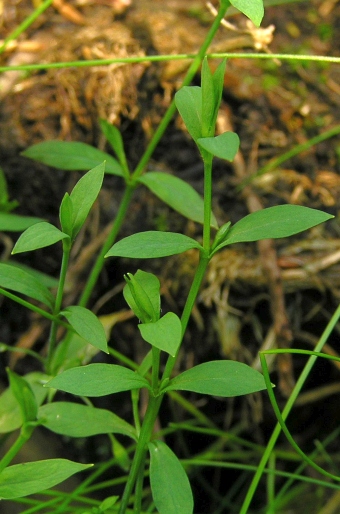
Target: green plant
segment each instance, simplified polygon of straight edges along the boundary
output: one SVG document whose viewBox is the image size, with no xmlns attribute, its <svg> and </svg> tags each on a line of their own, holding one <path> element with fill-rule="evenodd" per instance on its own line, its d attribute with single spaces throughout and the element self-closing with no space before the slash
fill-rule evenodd
<svg viewBox="0 0 340 514">
<path fill-rule="evenodd" d="M 3 433 L 20 428 L 20 435 L 0 462 L 0 497 L 8 499 L 22 497 L 48 489 L 75 473 L 90 467 L 63 459 L 56 459 L 9 466 L 13 458 L 39 425 L 57 433 L 71 437 L 86 437 L 101 433 L 110 434 L 116 453 L 113 462 L 126 467 L 129 460 L 129 451 L 122 448 L 111 434 L 121 434 L 131 439 L 133 456 L 122 498 L 110 497 L 101 503 L 90 504 L 88 512 L 128 512 L 134 489 L 133 512 L 143 512 L 143 499 L 145 468 L 148 463 L 153 502 L 158 511 L 164 514 L 193 513 L 193 499 L 189 481 L 182 464 L 165 442 L 153 434 L 155 422 L 165 395 L 185 391 L 224 397 L 234 397 L 266 389 L 266 382 L 261 374 L 243 363 L 224 360 L 203 363 L 173 377 L 173 372 L 187 325 L 208 264 L 215 253 L 231 244 L 269 238 L 286 237 L 308 229 L 331 218 L 327 213 L 294 205 L 281 205 L 250 214 L 232 226 L 229 222 L 219 228 L 212 211 L 212 165 L 214 156 L 231 161 L 239 148 L 238 136 L 230 131 L 215 137 L 215 125 L 222 94 L 225 62 L 221 63 L 213 75 L 204 58 L 201 87 L 185 86 L 176 94 L 175 101 L 183 120 L 201 155 L 204 165 L 204 199 L 200 197 L 193 188 L 181 180 L 165 173 L 151 172 L 143 173 L 145 165 L 161 133 L 174 110 L 172 105 L 161 128 L 134 172 L 130 173 L 121 136 L 117 129 L 102 121 L 101 126 L 116 155 L 117 159 L 81 143 L 47 142 L 28 149 L 24 154 L 52 165 L 66 169 L 93 168 L 80 179 L 70 194 L 66 193 L 60 205 L 59 219 L 61 229 L 42 221 L 31 226 L 19 237 L 12 254 L 35 250 L 61 242 L 63 254 L 56 296 L 30 272 L 23 270 L 17 271 L 7 264 L 0 264 L 1 293 L 51 321 L 47 358 L 43 360 L 44 372 L 21 377 L 8 369 L 10 387 L 0 399 L 1 429 Z M 161 316 L 160 283 L 156 276 L 141 270 L 125 276 L 124 298 L 140 322 L 138 326 L 142 338 L 152 346 L 139 366 L 108 347 L 106 334 L 100 321 L 86 306 L 106 257 L 159 258 L 181 253 L 194 248 L 199 255 L 199 261 L 181 318 L 171 311 Z M 78 305 L 63 307 L 64 287 L 71 249 L 102 186 L 104 172 L 120 176 L 125 182 L 126 188 L 114 226 L 97 259 Z M 134 234 L 113 244 L 127 212 L 132 192 L 142 184 L 180 213 L 203 225 L 202 242 L 177 233 L 151 231 Z M 93 407 L 87 397 L 97 397 L 130 390 L 134 427 L 108 410 Z M 258 24 L 262 16 L 262 1 L 233 0 L 232 4 L 244 12 Z M 125 365 L 88 363 L 97 351 L 109 352 Z M 56 390 L 64 391 L 84 399 L 84 404 L 52 401 Z M 44 504 L 55 512 L 64 512 L 72 498 L 61 499 L 57 497 Z M 139 417 L 139 392 L 143 387 L 148 393 L 147 409 L 143 421 Z M 57 329 L 60 325 L 68 331 L 62 342 L 58 340 Z M 10 291 L 27 296 L 43 304 L 42 308 Z M 230 2 L 222 1 L 219 18 L 224 14 Z M 161 356 L 166 356 L 166 363 L 162 372 Z M 86 497 L 86 478 L 82 484 Z"/>
</svg>

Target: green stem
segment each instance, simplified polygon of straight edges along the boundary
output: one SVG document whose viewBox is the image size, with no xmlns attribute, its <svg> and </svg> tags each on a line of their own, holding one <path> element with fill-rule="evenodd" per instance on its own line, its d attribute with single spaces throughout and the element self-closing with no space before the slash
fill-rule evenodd
<svg viewBox="0 0 340 514">
<path fill-rule="evenodd" d="M 241 509 L 240 514 L 247 514 L 249 507 L 267 463 L 273 450 L 277 440 L 281 432 L 281 427 L 279 423 L 277 423 L 260 462 L 252 481 Z M 312 355 L 308 360 L 292 392 L 282 413 L 282 417 L 285 422 L 309 374 L 318 357 Z M 330 335 L 337 323 L 340 317 L 340 305 L 339 305 L 324 331 L 318 343 L 315 348 L 315 352 L 320 352 L 327 341 Z"/>
<path fill-rule="evenodd" d="M 36 313 L 53 322 L 55 321 L 66 328 L 71 329 L 69 324 L 58 319 L 58 317 L 53 315 L 42 309 L 38 307 L 10 292 L 0 287 L 0 294 L 7 297 L 12 300 L 30 310 Z"/>
<path fill-rule="evenodd" d="M 143 490 L 144 478 L 145 464 L 146 458 L 146 454 L 145 452 L 143 461 L 141 462 L 136 481 L 135 490 L 134 510 L 134 514 L 140 514 L 141 510 L 141 506 Z"/>
<path fill-rule="evenodd" d="M 211 228 L 211 218 L 212 196 L 212 166 L 213 156 L 206 152 L 202 153 L 204 164 L 204 215 L 203 238 L 203 247 L 205 251 L 209 254 L 210 250 Z"/>
<path fill-rule="evenodd" d="M 113 244 L 120 230 L 126 216 L 130 203 L 130 201 L 137 184 L 133 183 L 126 186 L 112 229 L 96 260 L 79 301 L 80 306 L 86 307 L 96 282 L 104 264 L 104 259 L 106 254 Z"/>
<path fill-rule="evenodd" d="M 28 28 L 47 8 L 52 4 L 53 0 L 46 0 L 38 6 L 33 12 L 33 13 L 26 18 L 24 20 L 8 37 L 6 37 L 3 43 L 0 48 L 0 54 L 5 50 L 9 42 L 14 40 Z"/>
<path fill-rule="evenodd" d="M 0 462 L 0 473 L 10 464 L 13 459 L 17 454 L 25 443 L 29 440 L 34 430 L 36 425 L 29 423 L 31 424 L 26 424 L 22 426 L 19 437 L 16 440 L 8 451 L 3 457 Z"/>
<path fill-rule="evenodd" d="M 158 415 L 163 396 L 154 397 L 150 396 L 144 420 L 142 426 L 139 439 L 136 448 L 130 471 L 123 495 L 119 511 L 119 514 L 125 514 L 133 488 L 142 464 L 145 458 L 147 450 L 147 445 L 151 438 L 155 421 Z"/>
<path fill-rule="evenodd" d="M 190 84 L 196 73 L 220 25 L 221 20 L 224 18 L 227 10 L 231 5 L 229 0 L 221 0 L 219 10 L 203 43 L 189 68 L 189 69 L 182 83 L 182 87 Z M 165 131 L 176 110 L 175 101 L 173 100 L 167 110 L 151 141 L 132 175 L 133 179 L 137 179 L 142 174 L 154 151 Z"/>
<path fill-rule="evenodd" d="M 209 262 L 209 258 L 202 254 L 201 253 L 199 263 L 186 302 L 181 318 L 182 330 L 182 335 L 183 337 L 194 305 Z M 174 358 L 169 355 L 166 365 L 162 378 L 162 382 L 167 379 L 170 379 L 171 374 L 177 360 L 180 349 L 180 346 Z"/>
<path fill-rule="evenodd" d="M 63 240 L 63 252 L 60 275 L 57 293 L 55 303 L 53 314 L 57 317 L 60 312 L 62 304 L 64 289 L 70 255 L 71 247 L 71 240 L 68 238 Z M 56 345 L 57 335 L 58 322 L 54 320 L 51 326 L 50 335 L 48 345 L 47 372 L 49 372 L 51 363 Z"/>
</svg>

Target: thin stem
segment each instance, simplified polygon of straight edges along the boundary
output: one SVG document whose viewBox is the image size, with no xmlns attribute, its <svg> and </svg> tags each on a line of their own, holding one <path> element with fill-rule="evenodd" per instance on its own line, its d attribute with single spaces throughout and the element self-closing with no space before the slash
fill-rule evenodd
<svg viewBox="0 0 340 514">
<path fill-rule="evenodd" d="M 211 218 L 212 196 L 212 166 L 213 156 L 207 152 L 202 153 L 203 157 L 204 165 L 204 215 L 203 238 L 203 247 L 205 251 L 209 254 L 210 249 L 211 229 Z"/>
<path fill-rule="evenodd" d="M 141 510 L 142 495 L 143 491 L 144 477 L 146 454 L 144 454 L 144 458 L 140 466 L 136 481 L 135 489 L 134 510 L 134 514 L 140 514 Z"/>
<path fill-rule="evenodd" d="M 202 254 L 201 254 L 199 263 L 186 302 L 181 318 L 182 330 L 182 337 L 183 337 L 194 305 L 206 270 L 209 263 L 209 258 Z M 180 349 L 180 346 L 174 358 L 169 355 L 163 375 L 162 380 L 170 379 L 171 374 L 177 360 Z"/>
<path fill-rule="evenodd" d="M 69 260 L 70 256 L 71 246 L 71 240 L 68 238 L 63 240 L 63 252 L 60 275 L 57 293 L 53 312 L 54 316 L 58 316 L 60 312 L 62 304 L 65 283 Z M 54 352 L 56 345 L 58 323 L 55 321 L 53 321 L 51 327 L 49 340 L 48 345 L 47 370 L 49 371 Z"/>
<path fill-rule="evenodd" d="M 0 54 L 5 50 L 9 42 L 14 40 L 21 34 L 41 15 L 51 4 L 54 0 L 46 0 L 40 4 L 33 12 L 33 13 L 26 18 L 24 20 L 19 26 L 15 28 L 13 32 L 6 37 L 3 43 L 0 48 Z"/>
<path fill-rule="evenodd" d="M 152 349 L 153 364 L 152 367 L 152 386 L 153 392 L 156 396 L 157 395 L 159 386 L 159 377 L 160 357 L 160 350 L 157 348 L 153 346 Z"/>
<path fill-rule="evenodd" d="M 147 445 L 151 438 L 155 421 L 158 415 L 163 396 L 153 397 L 150 395 L 148 405 L 135 452 L 130 471 L 122 499 L 119 511 L 119 514 L 125 514 L 135 482 L 142 464 L 145 458 L 147 449 Z"/>
<path fill-rule="evenodd" d="M 230 0 L 222 0 L 220 6 L 219 10 L 203 43 L 189 68 L 189 69 L 182 83 L 182 87 L 190 84 L 196 73 L 220 25 L 221 20 L 224 18 L 227 10 L 230 6 Z M 137 179 L 142 174 L 154 151 L 165 131 L 176 110 L 175 101 L 173 100 L 167 110 L 151 141 L 132 175 L 133 179 Z"/>
<path fill-rule="evenodd" d="M 252 481 L 241 509 L 240 514 L 246 514 L 256 490 L 267 463 L 273 450 L 277 440 L 281 432 L 281 427 L 279 423 L 277 423 L 265 450 Z M 309 374 L 318 357 L 312 355 L 308 360 L 292 392 L 282 413 L 282 417 L 285 422 Z M 320 352 L 322 349 L 338 321 L 340 317 L 340 305 L 339 305 L 324 331 L 318 343 L 315 348 L 315 351 Z"/>
<path fill-rule="evenodd" d="M 10 464 L 13 459 L 17 454 L 25 443 L 29 440 L 33 432 L 36 425 L 30 423 L 28 424 L 24 424 L 21 429 L 20 434 L 16 440 L 11 447 L 3 457 L 0 462 L 0 473 Z"/>
<path fill-rule="evenodd" d="M 130 203 L 130 201 L 134 191 L 137 186 L 136 184 L 130 184 L 126 186 L 123 197 L 120 204 L 111 232 L 108 237 L 99 254 L 91 271 L 79 301 L 79 305 L 85 307 L 88 302 L 104 264 L 104 259 L 106 254 L 113 244 L 120 230 L 126 216 Z"/>
</svg>

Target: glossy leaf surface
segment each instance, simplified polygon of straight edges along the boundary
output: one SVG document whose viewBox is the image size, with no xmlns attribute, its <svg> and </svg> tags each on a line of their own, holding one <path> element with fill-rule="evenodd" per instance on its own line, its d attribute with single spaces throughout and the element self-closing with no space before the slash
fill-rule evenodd
<svg viewBox="0 0 340 514">
<path fill-rule="evenodd" d="M 151 171 L 142 176 L 139 181 L 147 187 L 158 197 L 165 203 L 178 212 L 187 218 L 199 223 L 203 224 L 204 218 L 204 204 L 203 199 L 192 186 L 176 176 L 163 172 Z M 211 219 L 211 227 L 218 228 L 216 219 L 212 212 Z"/>
<path fill-rule="evenodd" d="M 64 170 L 73 171 L 87 171 L 106 161 L 105 173 L 122 176 L 122 169 L 117 160 L 110 155 L 95 148 L 90 145 L 80 142 L 67 142 L 54 140 L 42 142 L 32 146 L 21 153 L 26 157 L 36 160 L 50 166 Z"/>
<path fill-rule="evenodd" d="M 12 255 L 13 254 L 30 251 L 50 246 L 64 239 L 70 237 L 61 231 L 53 225 L 47 222 L 41 222 L 35 224 L 27 229 L 23 233 L 19 238 L 14 247 L 12 251 Z"/>
<path fill-rule="evenodd" d="M 153 499 L 159 514 L 192 514 L 194 506 L 191 488 L 187 475 L 182 465 L 176 456 L 168 446 L 163 441 L 154 440 L 148 444 L 150 455 L 150 480 Z"/>
<path fill-rule="evenodd" d="M 123 434 L 136 440 L 136 431 L 131 425 L 113 413 L 107 410 L 69 402 L 54 402 L 43 405 L 39 408 L 38 417 L 46 428 L 56 433 L 72 437 L 86 437 L 98 434 L 117 433 Z"/>
<path fill-rule="evenodd" d="M 91 465 L 81 464 L 64 459 L 52 459 L 33 462 L 28 462 L 7 467 L 0 475 L 0 499 L 11 499 L 24 497 L 51 488 L 65 480 L 76 473 L 93 466 Z"/>
<path fill-rule="evenodd" d="M 184 235 L 170 232 L 151 231 L 147 231 L 134 234 L 114 244 L 105 257 L 115 256 L 135 258 L 155 258 L 168 256 L 178 254 L 194 248 L 202 249 L 201 245 L 196 241 Z"/>
<path fill-rule="evenodd" d="M 49 308 L 53 308 L 54 301 L 54 297 L 45 285 L 29 272 L 16 266 L 0 263 L 0 287 L 21 293 L 41 302 L 48 306 Z"/>
<path fill-rule="evenodd" d="M 182 390 L 223 397 L 231 397 L 243 395 L 259 391 L 266 389 L 266 387 L 263 375 L 249 366 L 243 363 L 229 360 L 223 360 L 219 361 L 212 361 L 200 364 L 182 373 L 170 381 L 170 385 L 165 388 L 165 391 L 174 390 Z"/>
<path fill-rule="evenodd" d="M 146 387 L 150 389 L 148 381 L 137 373 L 129 369 L 122 366 L 110 364 L 88 364 L 90 365 L 69 369 L 58 375 L 46 384 L 46 387 L 52 387 L 76 395 L 94 397 L 103 396 L 119 392 Z"/>
<path fill-rule="evenodd" d="M 60 313 L 65 317 L 76 332 L 88 342 L 97 348 L 107 353 L 108 353 L 106 336 L 104 328 L 97 316 L 88 309 L 80 306 L 69 306 Z"/>
</svg>

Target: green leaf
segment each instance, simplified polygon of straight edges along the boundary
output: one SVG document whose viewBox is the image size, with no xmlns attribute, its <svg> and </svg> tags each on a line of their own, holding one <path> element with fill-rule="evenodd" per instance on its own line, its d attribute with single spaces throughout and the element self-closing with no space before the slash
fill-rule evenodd
<svg viewBox="0 0 340 514">
<path fill-rule="evenodd" d="M 73 219 L 73 206 L 72 201 L 69 194 L 65 193 L 60 206 L 59 213 L 59 217 L 61 226 L 63 233 L 67 234 L 72 239 Z"/>
<path fill-rule="evenodd" d="M 35 224 L 44 221 L 40 218 L 38 218 L 27 216 L 22 216 L 10 213 L 4 212 L 0 212 L 0 231 L 21 232 L 25 230 L 29 227 Z"/>
<path fill-rule="evenodd" d="M 18 375 L 14 372 L 7 368 L 7 372 L 9 379 L 10 385 L 13 395 L 18 402 L 21 413 L 23 423 L 34 421 L 37 419 L 38 405 L 33 391 L 28 382 L 23 378 Z"/>
<path fill-rule="evenodd" d="M 88 309 L 81 306 L 69 306 L 60 313 L 65 317 L 76 332 L 88 342 L 97 348 L 107 353 L 108 353 L 107 343 L 105 331 L 103 326 L 95 314 Z"/>
<path fill-rule="evenodd" d="M 106 161 L 105 173 L 123 176 L 122 168 L 117 161 L 112 156 L 93 147 L 87 144 L 79 142 L 65 142 L 57 141 L 48 141 L 39 143 L 28 148 L 21 154 L 27 157 L 56 168 L 71 171 L 82 171 L 91 169 L 103 162 Z"/>
<path fill-rule="evenodd" d="M 125 176 L 128 177 L 129 175 L 129 170 L 126 158 L 123 141 L 120 131 L 113 125 L 109 123 L 104 119 L 100 119 L 100 126 L 103 133 L 112 147 L 117 156 L 120 163 Z"/>
<path fill-rule="evenodd" d="M 154 440 L 148 444 L 150 455 L 150 478 L 152 494 L 154 502 L 159 514 L 192 514 L 194 506 L 192 493 L 189 481 L 186 473 L 182 465 L 176 456 L 168 446 L 163 441 Z"/>
<path fill-rule="evenodd" d="M 189 133 L 194 140 L 195 141 L 202 136 L 202 89 L 198 86 L 183 86 L 175 95 L 175 100 L 176 106 L 186 126 Z"/>
<path fill-rule="evenodd" d="M 182 338 L 182 327 L 180 319 L 176 314 L 169 312 L 157 321 L 154 323 L 145 323 L 138 325 L 138 327 L 144 340 L 153 346 L 168 353 L 173 357 L 174 357 L 181 342 Z"/>
<path fill-rule="evenodd" d="M 263 0 L 230 0 L 230 3 L 237 9 L 244 14 L 258 27 L 259 27 L 263 18 L 264 14 Z"/>
<path fill-rule="evenodd" d="M 147 187 L 158 197 L 165 203 L 178 212 L 189 219 L 197 222 L 203 224 L 204 220 L 204 203 L 203 199 L 192 186 L 181 179 L 168 173 L 154 171 L 148 172 L 138 180 Z M 212 212 L 211 217 L 211 226 L 215 228 L 219 228 L 215 217 Z"/>
<path fill-rule="evenodd" d="M 217 247 L 215 251 L 226 246 L 234 243 L 255 241 L 270 238 L 281 238 L 290 236 L 313 227 L 334 217 L 324 212 L 314 209 L 302 206 L 294 205 L 279 205 L 254 212 L 248 215 L 231 227 L 227 233 L 223 243 Z"/>
<path fill-rule="evenodd" d="M 207 57 L 205 57 L 202 64 L 201 79 L 201 88 L 203 101 L 202 102 L 202 136 L 205 137 L 213 136 L 215 132 L 215 113 L 219 106 L 216 106 L 215 91 L 212 73 L 208 64 Z"/>
<path fill-rule="evenodd" d="M 7 388 L 0 396 L 0 433 L 6 433 L 11 432 L 19 428 L 22 424 L 22 416 L 18 401 L 16 399 L 11 388 Z M 43 387 L 43 383 L 50 377 L 42 373 L 38 372 L 33 372 L 24 376 L 25 381 L 30 385 L 35 397 L 37 405 L 41 405 L 47 394 L 47 389 Z"/>
<path fill-rule="evenodd" d="M 105 167 L 105 163 L 101 163 L 101 164 L 92 169 L 83 176 L 77 183 L 70 194 L 70 198 L 72 202 L 73 210 L 73 222 L 72 239 L 74 239 L 79 232 L 88 215 L 90 210 L 98 195 L 102 185 Z"/>
<path fill-rule="evenodd" d="M 200 146 L 211 154 L 221 159 L 224 159 L 229 161 L 233 160 L 238 150 L 240 141 L 238 135 L 233 132 L 226 132 L 215 137 L 199 138 L 197 142 Z"/>
<path fill-rule="evenodd" d="M 96 348 L 76 333 L 72 333 L 59 343 L 54 353 L 51 365 L 52 374 L 56 375 L 67 369 L 87 364 L 92 360 L 94 356 L 98 354 L 100 350 Z"/>
<path fill-rule="evenodd" d="M 127 436 L 136 439 L 136 431 L 131 425 L 118 416 L 107 410 L 88 406 L 69 402 L 53 402 L 39 407 L 38 418 L 46 428 L 56 433 L 72 437 L 88 437 L 98 434 L 119 433 Z"/>
<path fill-rule="evenodd" d="M 193 239 L 181 234 L 169 232 L 149 231 L 134 234 L 124 239 L 113 245 L 106 255 L 105 257 L 117 256 L 135 258 L 155 258 L 168 256 L 178 254 L 194 248 L 203 249 L 199 243 Z"/>
<path fill-rule="evenodd" d="M 53 288 L 57 288 L 59 283 L 59 280 L 53 277 L 42 272 L 36 270 L 30 267 L 18 262 L 17 262 L 13 260 L 9 261 L 6 261 L 6 264 L 11 266 L 17 269 L 22 269 L 27 272 L 34 277 L 41 283 L 45 286 L 50 289 Z"/>
<path fill-rule="evenodd" d="M 42 223 L 37 223 L 27 229 L 21 235 L 17 241 L 12 251 L 13 255 L 18 253 L 30 251 L 50 246 L 57 242 L 69 237 L 68 235 L 62 232 L 57 228 L 53 225 L 47 222 L 40 222 Z"/>
<path fill-rule="evenodd" d="M 129 281 L 122 291 L 126 302 L 134 313 L 142 322 L 157 321 L 160 316 L 160 283 L 157 277 L 151 273 L 147 273 L 139 269 L 134 276 L 128 273 L 127 275 Z"/>
<path fill-rule="evenodd" d="M 54 298 L 50 291 L 34 275 L 27 271 L 16 266 L 0 263 L 0 287 L 12 290 L 28 296 L 37 300 L 46 305 L 53 310 Z"/>
<path fill-rule="evenodd" d="M 220 361 L 212 361 L 198 365 L 184 372 L 171 380 L 169 385 L 163 391 L 178 390 L 182 390 L 224 397 L 231 397 L 243 395 L 259 391 L 266 389 L 264 378 L 262 374 L 247 365 L 243 363 L 229 360 L 222 360 Z"/>
<path fill-rule="evenodd" d="M 118 365 L 108 364 L 88 364 L 90 365 L 69 369 L 58 375 L 46 384 L 46 387 L 50 387 L 64 391 L 76 395 L 94 397 L 103 396 L 119 392 L 146 387 L 150 389 L 148 381 L 137 373 L 127 368 Z"/>
<path fill-rule="evenodd" d="M 91 464 L 81 464 L 64 459 L 51 459 L 32 462 L 28 462 L 7 467 L 0 475 L 0 498 L 5 500 L 23 497 L 40 492 L 55 486 L 76 473 L 94 466 Z"/>
</svg>

